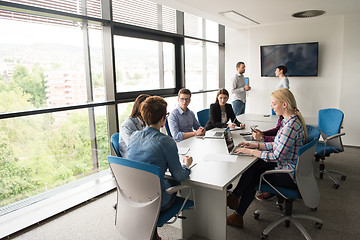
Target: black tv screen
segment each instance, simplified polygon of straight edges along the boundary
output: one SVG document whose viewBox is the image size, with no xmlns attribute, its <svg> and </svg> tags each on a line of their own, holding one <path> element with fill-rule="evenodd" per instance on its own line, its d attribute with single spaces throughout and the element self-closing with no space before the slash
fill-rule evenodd
<svg viewBox="0 0 360 240">
<path fill-rule="evenodd" d="M 318 42 L 314 42 L 310 43 L 305 43 L 287 44 L 262 46 L 260 46 L 261 62 L 261 77 L 275 77 L 275 68 L 280 65 L 283 65 L 287 67 L 288 71 L 285 75 L 288 76 L 318 76 Z"/>
</svg>

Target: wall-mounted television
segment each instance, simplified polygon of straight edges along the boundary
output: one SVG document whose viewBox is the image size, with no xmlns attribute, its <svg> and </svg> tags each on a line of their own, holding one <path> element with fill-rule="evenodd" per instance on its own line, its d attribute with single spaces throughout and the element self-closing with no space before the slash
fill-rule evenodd
<svg viewBox="0 0 360 240">
<path fill-rule="evenodd" d="M 280 65 L 283 65 L 287 67 L 288 71 L 286 75 L 289 76 L 318 76 L 318 50 L 319 42 L 313 42 L 309 43 L 304 43 L 284 44 L 274 45 L 260 46 L 261 64 L 261 77 L 275 77 L 275 68 Z"/>
</svg>

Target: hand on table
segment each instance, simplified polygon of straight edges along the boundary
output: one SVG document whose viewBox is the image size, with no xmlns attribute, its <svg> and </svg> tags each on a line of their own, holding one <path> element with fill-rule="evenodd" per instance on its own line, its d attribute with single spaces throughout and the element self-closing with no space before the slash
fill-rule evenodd
<svg viewBox="0 0 360 240">
<path fill-rule="evenodd" d="M 204 129 L 206 128 L 200 127 L 199 129 L 195 131 L 195 136 L 198 136 L 205 135 L 206 130 Z"/>
<path fill-rule="evenodd" d="M 255 140 L 259 141 L 261 140 L 263 136 L 263 132 L 258 129 L 254 129 L 254 131 L 252 131 L 252 135 Z"/>
<path fill-rule="evenodd" d="M 192 164 L 193 160 L 194 159 L 190 156 L 184 156 L 183 161 L 184 164 L 188 167 Z"/>
</svg>

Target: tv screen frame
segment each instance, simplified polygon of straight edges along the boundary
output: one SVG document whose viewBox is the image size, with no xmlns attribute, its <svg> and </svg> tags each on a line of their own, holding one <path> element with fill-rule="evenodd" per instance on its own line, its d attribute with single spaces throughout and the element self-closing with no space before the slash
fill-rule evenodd
<svg viewBox="0 0 360 240">
<path fill-rule="evenodd" d="M 309 77 L 318 76 L 319 43 L 320 42 L 310 42 L 306 43 L 300 43 L 284 44 L 268 45 L 260 46 L 261 73 L 261 77 L 275 77 L 275 68 L 280 65 L 284 65 L 288 68 L 288 72 L 285 74 L 286 76 L 301 77 Z"/>
</svg>

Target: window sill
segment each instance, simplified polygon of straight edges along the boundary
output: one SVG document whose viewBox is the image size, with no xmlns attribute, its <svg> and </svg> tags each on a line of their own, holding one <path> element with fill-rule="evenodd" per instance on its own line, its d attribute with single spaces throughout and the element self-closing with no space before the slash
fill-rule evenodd
<svg viewBox="0 0 360 240">
<path fill-rule="evenodd" d="M 116 188 L 116 184 L 111 172 L 110 168 L 66 185 L 66 190 L 40 201 L 6 214 L 0 217 L 0 239 L 10 235 L 40 222 L 72 208 L 93 198 Z"/>
</svg>

